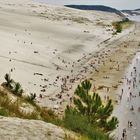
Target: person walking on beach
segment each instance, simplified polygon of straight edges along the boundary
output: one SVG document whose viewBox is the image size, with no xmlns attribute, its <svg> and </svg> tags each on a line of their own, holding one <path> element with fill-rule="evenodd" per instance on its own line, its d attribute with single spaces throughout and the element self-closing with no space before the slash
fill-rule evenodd
<svg viewBox="0 0 140 140">
<path fill-rule="evenodd" d="M 107 91 L 108 93 L 110 88 L 108 87 L 107 87 Z"/>
<path fill-rule="evenodd" d="M 130 121 L 128 121 L 128 129 L 130 126 Z"/>
<path fill-rule="evenodd" d="M 134 110 L 133 104 L 130 109 L 131 111 L 135 111 Z"/>
<path fill-rule="evenodd" d="M 124 140 L 125 136 L 125 133 L 123 131 L 122 136 L 122 140 Z"/>
<path fill-rule="evenodd" d="M 119 94 L 120 103 L 122 99 L 122 94 L 120 96 Z"/>
<path fill-rule="evenodd" d="M 132 95 L 131 91 L 129 94 L 130 98 L 131 101 Z"/>
<path fill-rule="evenodd" d="M 122 93 L 120 94 L 123 94 L 123 90 L 122 88 Z"/>
<path fill-rule="evenodd" d="M 132 128 L 133 126 L 133 125 L 132 121 L 128 121 L 128 128 Z"/>
<path fill-rule="evenodd" d="M 124 128 L 123 131 L 122 136 L 122 140 L 126 140 L 127 139 L 126 128 Z"/>
<path fill-rule="evenodd" d="M 130 128 L 134 127 L 133 126 L 132 122 L 131 120 L 129 124 Z"/>
</svg>

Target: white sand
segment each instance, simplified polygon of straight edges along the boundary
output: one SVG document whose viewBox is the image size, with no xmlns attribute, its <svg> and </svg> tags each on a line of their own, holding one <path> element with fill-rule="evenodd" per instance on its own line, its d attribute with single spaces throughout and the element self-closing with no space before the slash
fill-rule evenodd
<svg viewBox="0 0 140 140">
<path fill-rule="evenodd" d="M 86 75 L 84 73 L 84 67 L 87 63 L 96 53 L 104 48 L 106 44 L 130 32 L 130 29 L 116 36 L 112 37 L 113 29 L 111 25 L 113 21 L 119 20 L 122 18 L 117 15 L 109 13 L 92 11 L 83 11 L 62 7 L 58 7 L 42 4 L 37 3 L 27 0 L 0 0 L 0 82 L 3 82 L 5 73 L 10 73 L 13 79 L 20 82 L 25 90 L 25 93 L 36 93 L 38 98 L 40 93 L 44 98 L 38 100 L 41 105 L 51 107 L 58 104 L 58 105 L 62 102 L 67 102 L 72 95 L 65 94 L 68 93 L 62 94 L 63 98 L 58 100 L 56 96 L 61 92 L 62 78 L 66 78 L 67 75 L 71 78 L 76 78 L 79 73 L 80 78 L 75 81 L 79 82 L 82 78 L 82 74 L 86 76 L 89 72 L 90 71 L 85 71 Z M 67 88 L 72 89 L 72 86 L 77 84 L 70 83 L 68 78 Z M 107 42 L 103 42 L 109 39 L 111 40 Z M 57 75 L 59 78 L 57 79 Z"/>
</svg>

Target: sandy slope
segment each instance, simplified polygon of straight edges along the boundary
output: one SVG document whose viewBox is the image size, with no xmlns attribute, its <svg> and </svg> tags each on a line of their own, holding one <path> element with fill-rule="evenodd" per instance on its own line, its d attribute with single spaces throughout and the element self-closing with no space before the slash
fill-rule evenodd
<svg viewBox="0 0 140 140">
<path fill-rule="evenodd" d="M 15 118 L 7 118 L 1 117 L 0 120 L 1 125 L 0 128 L 0 140 L 64 140 L 67 134 L 66 133 L 63 129 L 52 124 L 43 122 L 44 121 L 30 120 L 26 120 Z"/>
</svg>

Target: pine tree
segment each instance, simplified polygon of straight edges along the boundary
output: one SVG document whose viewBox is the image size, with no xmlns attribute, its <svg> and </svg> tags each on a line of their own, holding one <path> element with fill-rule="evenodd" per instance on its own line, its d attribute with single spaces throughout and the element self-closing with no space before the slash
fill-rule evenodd
<svg viewBox="0 0 140 140">
<path fill-rule="evenodd" d="M 14 94 L 18 96 L 22 96 L 23 90 L 20 83 L 16 82 L 18 83 L 15 83 L 15 86 L 13 90 Z"/>
<path fill-rule="evenodd" d="M 76 89 L 74 94 L 76 95 L 74 98 L 74 105 L 75 105 L 74 109 L 79 113 L 88 118 L 88 122 L 99 127 L 103 130 L 107 132 L 112 130 L 115 129 L 118 123 L 118 119 L 115 117 L 110 117 L 113 111 L 113 109 L 112 100 L 109 100 L 106 105 L 103 105 L 101 98 L 97 93 L 90 94 L 90 92 L 92 85 L 89 80 L 86 80 L 82 82 L 81 85 L 78 85 L 77 89 Z M 73 109 L 72 107 L 71 109 Z"/>
<path fill-rule="evenodd" d="M 10 85 L 14 82 L 13 81 L 8 73 L 7 74 L 6 72 L 5 77 L 6 82 L 3 84 L 7 87 L 12 88 L 12 85 Z"/>
</svg>

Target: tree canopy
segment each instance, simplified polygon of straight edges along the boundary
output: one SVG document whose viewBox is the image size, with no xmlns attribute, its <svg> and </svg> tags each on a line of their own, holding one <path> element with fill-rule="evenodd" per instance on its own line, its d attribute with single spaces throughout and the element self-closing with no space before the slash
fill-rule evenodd
<svg viewBox="0 0 140 140">
<path fill-rule="evenodd" d="M 92 85 L 90 81 L 86 80 L 79 85 L 78 86 L 75 91 L 74 94 L 75 95 L 73 99 L 74 105 L 74 107 L 72 107 L 68 106 L 66 110 L 67 112 L 69 111 L 73 111 L 78 113 L 82 115 L 82 116 L 86 116 L 88 123 L 99 128 L 105 132 L 108 132 L 113 130 L 117 127 L 118 121 L 118 120 L 116 117 L 112 116 L 111 117 L 113 110 L 112 100 L 108 100 L 108 101 L 105 106 L 102 101 L 100 96 L 96 93 L 89 92 L 91 91 L 91 89 Z"/>
</svg>

